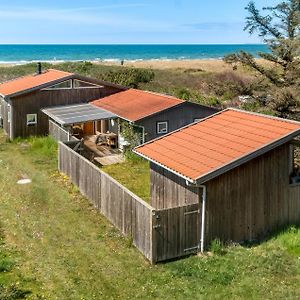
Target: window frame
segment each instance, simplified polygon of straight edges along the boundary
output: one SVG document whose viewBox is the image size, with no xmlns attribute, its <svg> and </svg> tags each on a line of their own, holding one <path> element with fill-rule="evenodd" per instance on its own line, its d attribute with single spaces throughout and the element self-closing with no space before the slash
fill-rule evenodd
<svg viewBox="0 0 300 300">
<path fill-rule="evenodd" d="M 157 122 L 156 123 L 156 132 L 158 135 L 167 134 L 169 131 L 169 121 L 159 121 Z M 166 127 L 165 131 L 163 131 L 159 130 L 159 126 L 163 124 L 167 125 L 166 126 Z"/>
<path fill-rule="evenodd" d="M 41 90 L 53 91 L 54 90 L 68 90 L 73 89 L 73 81 L 72 79 L 68 79 L 63 81 L 62 81 L 52 85 Z M 55 88 L 53 87 L 61 84 L 62 84 L 66 82 L 67 82 L 70 81 L 70 87 Z"/>
<path fill-rule="evenodd" d="M 30 114 L 26 114 L 26 125 L 29 126 L 37 125 L 38 122 L 37 117 L 37 113 L 28 113 Z M 28 121 L 29 116 L 34 116 L 34 119 L 36 120 L 32 121 Z"/>
<path fill-rule="evenodd" d="M 79 79 L 73 79 L 73 83 L 72 85 L 74 89 L 93 89 L 98 88 L 96 89 L 103 88 L 104 88 L 104 86 L 92 83 Z M 84 83 L 92 85 L 93 86 L 81 87 L 76 87 L 75 85 L 75 81 L 79 81 Z"/>
</svg>

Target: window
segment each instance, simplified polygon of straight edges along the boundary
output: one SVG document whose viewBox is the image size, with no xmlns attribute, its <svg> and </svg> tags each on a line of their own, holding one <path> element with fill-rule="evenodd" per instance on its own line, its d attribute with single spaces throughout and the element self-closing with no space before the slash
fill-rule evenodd
<svg viewBox="0 0 300 300">
<path fill-rule="evenodd" d="M 72 87 L 72 80 L 67 80 L 59 83 L 46 88 L 44 89 L 47 90 L 53 90 L 57 89 L 55 90 L 64 89 L 71 89 Z"/>
<path fill-rule="evenodd" d="M 290 184 L 300 184 L 300 141 L 296 141 L 295 139 L 290 146 Z"/>
<path fill-rule="evenodd" d="M 101 88 L 104 87 L 99 85 L 95 84 L 94 84 L 80 80 L 76 79 L 73 82 L 74 89 L 75 88 L 79 89 L 82 88 Z"/>
<path fill-rule="evenodd" d="M 33 125 L 37 124 L 37 114 L 27 114 L 27 125 Z"/>
<path fill-rule="evenodd" d="M 163 134 L 168 133 L 168 122 L 166 121 L 162 121 L 164 122 L 157 122 L 157 134 Z"/>
</svg>

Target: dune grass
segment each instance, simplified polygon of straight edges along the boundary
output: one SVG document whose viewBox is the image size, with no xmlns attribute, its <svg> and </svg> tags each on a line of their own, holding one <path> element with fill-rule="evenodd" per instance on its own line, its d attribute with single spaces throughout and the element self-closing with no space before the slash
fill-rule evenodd
<svg viewBox="0 0 300 300">
<path fill-rule="evenodd" d="M 40 138 L 24 140 L 8 143 L 0 131 L 0 226 L 1 230 L 0 249 L 0 299 L 80 299 L 283 299 L 300 299 L 300 228 L 292 227 L 276 235 L 260 245 L 248 248 L 233 246 L 214 252 L 222 254 L 210 256 L 193 256 L 180 260 L 152 266 L 142 256 L 110 223 L 89 205 L 87 200 L 81 196 L 77 189 L 68 183 L 67 178 L 56 173 L 56 143 L 49 138 Z M 16 185 L 17 180 L 24 175 L 32 179 L 32 183 L 27 185 Z"/>
</svg>

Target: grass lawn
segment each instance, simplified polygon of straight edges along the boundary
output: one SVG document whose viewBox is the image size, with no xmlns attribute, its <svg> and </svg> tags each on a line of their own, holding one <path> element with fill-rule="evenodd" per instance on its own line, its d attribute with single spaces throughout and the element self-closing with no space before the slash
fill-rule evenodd
<svg viewBox="0 0 300 300">
<path fill-rule="evenodd" d="M 195 256 L 155 266 L 151 266 L 131 244 L 129 240 L 123 237 L 99 214 L 89 204 L 67 180 L 56 172 L 56 144 L 48 138 L 6 143 L 0 130 L 0 299 L 23 299 L 27 294 L 28 299 L 186 299 L 300 299 L 300 229 L 293 227 L 275 236 L 259 246 L 248 248 L 238 246 L 226 248 L 224 254 L 202 257 Z M 32 183 L 27 185 L 16 185 L 17 180 L 27 176 L 32 179 Z"/>
<path fill-rule="evenodd" d="M 149 162 L 145 160 L 138 158 L 128 159 L 123 163 L 106 166 L 100 168 L 107 173 L 135 194 L 144 200 L 150 203 L 150 169 Z"/>
</svg>

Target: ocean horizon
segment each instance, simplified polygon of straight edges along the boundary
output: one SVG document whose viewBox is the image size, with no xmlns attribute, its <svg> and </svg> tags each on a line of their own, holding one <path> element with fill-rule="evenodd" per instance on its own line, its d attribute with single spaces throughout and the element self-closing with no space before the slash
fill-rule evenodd
<svg viewBox="0 0 300 300">
<path fill-rule="evenodd" d="M 21 64 L 40 61 L 45 62 L 85 61 L 104 61 L 108 62 L 119 61 L 166 60 L 184 60 L 207 59 L 221 59 L 228 54 L 237 52 L 243 50 L 257 56 L 259 52 L 268 52 L 267 46 L 263 44 L 171 44 L 90 44 L 64 44 L 48 44 L 2 44 L 0 47 L 0 64 L 10 63 Z"/>
</svg>

